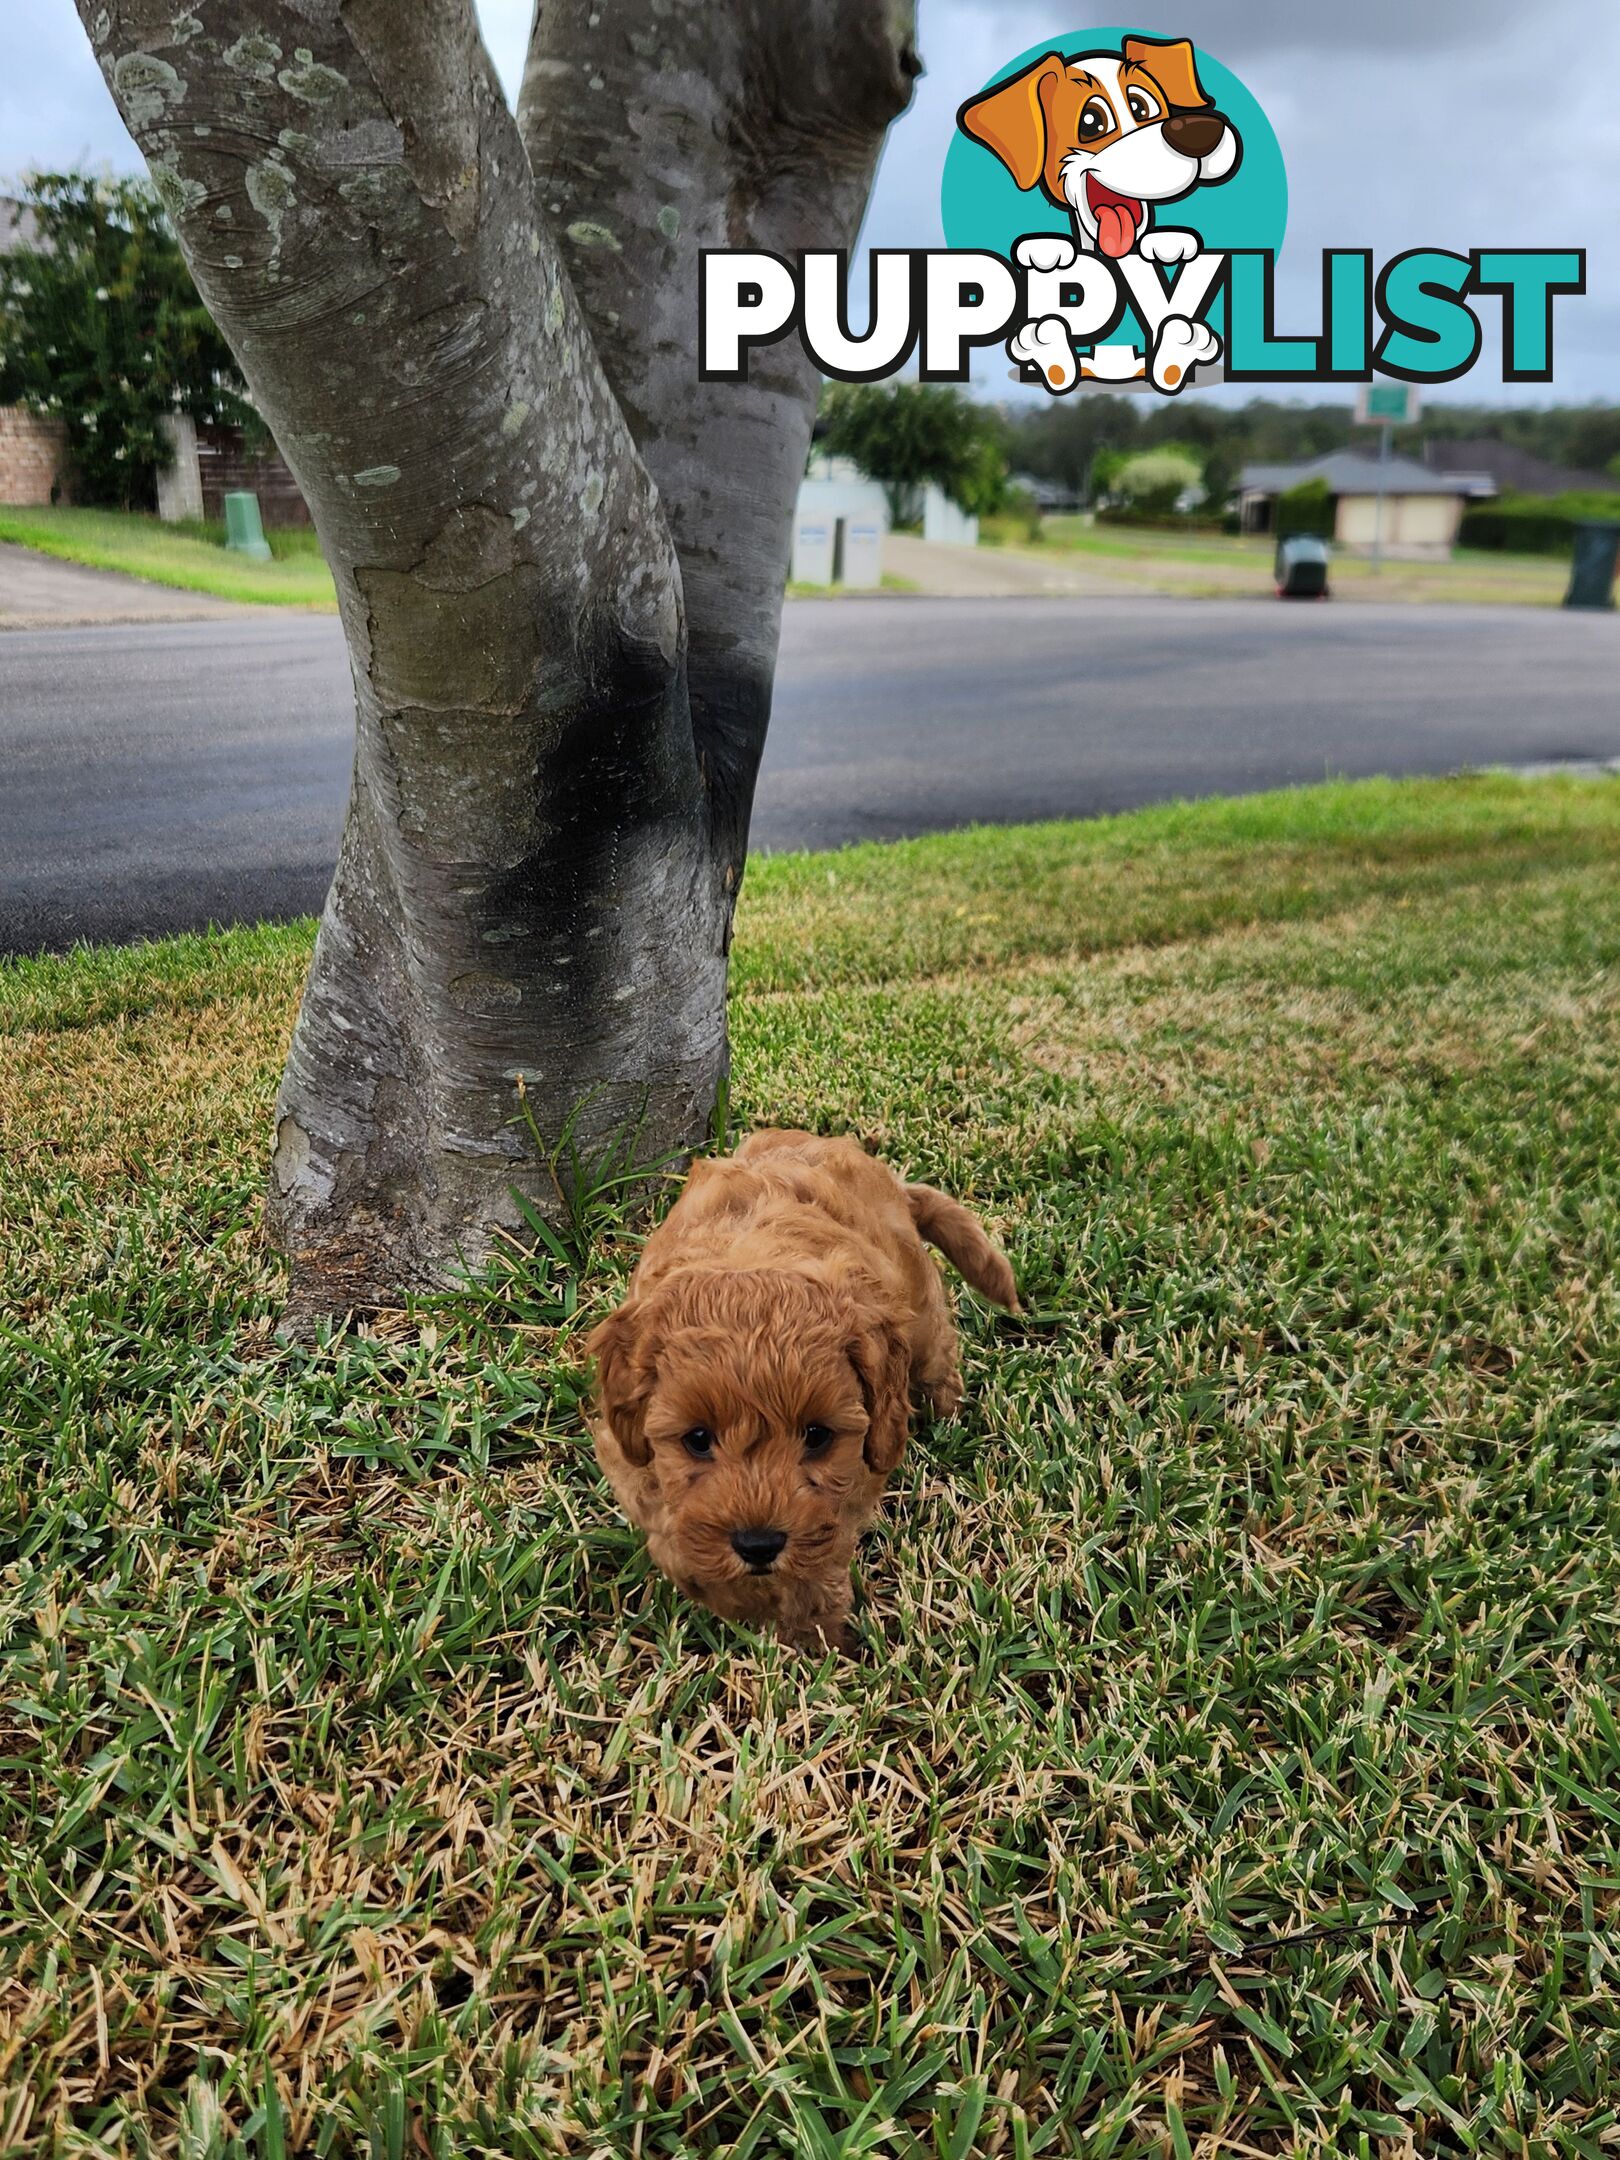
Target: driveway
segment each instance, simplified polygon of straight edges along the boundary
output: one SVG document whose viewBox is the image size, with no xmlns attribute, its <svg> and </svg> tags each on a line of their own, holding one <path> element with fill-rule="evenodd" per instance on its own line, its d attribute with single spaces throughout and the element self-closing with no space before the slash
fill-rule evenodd
<svg viewBox="0 0 1620 2160">
<path fill-rule="evenodd" d="M 233 603 L 55 559 L 14 544 L 0 542 L 0 630 L 238 618 L 260 611 Z"/>
<path fill-rule="evenodd" d="M 1342 775 L 1436 773 L 1471 765 L 1620 758 L 1620 617 L 1549 610 L 1126 599 L 879 599 L 788 603 L 773 723 L 758 795 L 753 844 L 770 850 L 886 838 L 976 823 L 1091 815 L 1172 797 L 1243 792 Z M 352 752 L 350 684 L 338 623 L 332 618 L 258 609 L 229 620 L 11 633 L 0 644 L 0 950 L 18 952 L 306 912 L 319 906 L 335 854 Z"/>
<path fill-rule="evenodd" d="M 920 595 L 939 598 L 983 598 L 1041 596 L 1109 598 L 1151 594 L 1157 589 L 1150 578 L 1132 578 L 1126 565 L 1116 576 L 1088 567 L 1084 557 L 1053 550 L 1044 559 L 1033 552 L 988 547 L 972 548 L 929 543 L 914 535 L 891 532 L 884 541 L 884 571 L 907 580 Z"/>
</svg>

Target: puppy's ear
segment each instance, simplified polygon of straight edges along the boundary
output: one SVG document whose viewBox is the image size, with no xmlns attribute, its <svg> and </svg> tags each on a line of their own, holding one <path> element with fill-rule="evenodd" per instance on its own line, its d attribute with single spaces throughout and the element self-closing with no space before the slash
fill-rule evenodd
<svg viewBox="0 0 1620 2160">
<path fill-rule="evenodd" d="M 1052 86 L 1065 78 L 1065 62 L 1060 54 L 1048 53 L 1022 73 L 965 102 L 958 111 L 958 126 L 971 138 L 989 148 L 1010 172 L 1020 190 L 1032 190 L 1040 180 L 1046 163 L 1049 103 Z"/>
<path fill-rule="evenodd" d="M 1186 40 L 1161 40 L 1139 37 L 1126 37 L 1122 46 L 1123 57 L 1147 70 L 1163 91 L 1170 106 L 1176 109 L 1208 107 L 1212 102 L 1197 76 L 1193 46 Z"/>
<path fill-rule="evenodd" d="M 600 1412 L 628 1461 L 644 1467 L 651 1456 L 645 1433 L 645 1415 L 656 1372 L 652 1330 L 648 1327 L 644 1301 L 633 1298 L 601 1322 L 588 1339 L 585 1347 L 597 1362 L 596 1391 Z"/>
<path fill-rule="evenodd" d="M 860 1384 L 869 1420 L 862 1453 L 873 1472 L 885 1476 L 895 1470 L 903 1455 L 908 1437 L 910 1414 L 910 1351 L 905 1337 L 893 1323 L 875 1314 L 864 1314 L 847 1347 Z"/>
</svg>

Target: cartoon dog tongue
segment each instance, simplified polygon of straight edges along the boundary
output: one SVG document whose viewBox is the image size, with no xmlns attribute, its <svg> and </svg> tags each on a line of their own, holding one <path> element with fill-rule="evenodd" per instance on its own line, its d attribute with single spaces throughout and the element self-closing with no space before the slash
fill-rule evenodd
<svg viewBox="0 0 1620 2160">
<path fill-rule="evenodd" d="M 1104 255 L 1116 259 L 1126 255 L 1134 244 L 1137 232 L 1145 217 L 1145 206 L 1139 201 L 1107 189 L 1092 175 L 1088 175 L 1088 193 L 1091 207 L 1098 224 L 1098 247 Z"/>
</svg>

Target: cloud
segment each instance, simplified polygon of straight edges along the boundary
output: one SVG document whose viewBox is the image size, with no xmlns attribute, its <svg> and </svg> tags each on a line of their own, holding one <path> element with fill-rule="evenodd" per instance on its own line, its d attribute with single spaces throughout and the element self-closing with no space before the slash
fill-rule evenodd
<svg viewBox="0 0 1620 2160">
<path fill-rule="evenodd" d="M 107 164 L 120 172 L 138 169 L 138 157 L 113 105 L 69 0 L 47 0 L 47 5 L 28 8 L 26 19 L 6 23 L 6 66 L 0 73 L 0 137 L 9 178 L 26 169 L 58 169 Z"/>
<path fill-rule="evenodd" d="M 1369 0 L 1355 0 L 1355 5 L 1324 5 L 1321 0 L 1184 0 L 1139 26 L 1159 35 L 1185 35 L 1223 61 L 1261 54 L 1355 51 L 1406 54 L 1476 46 L 1526 20 L 1522 0 Z M 950 17 L 969 14 L 993 23 L 1011 53 L 1043 36 L 1084 29 L 1093 15 L 1110 15 L 1106 6 L 1032 4 L 1029 0 L 948 0 L 942 5 L 927 6 L 923 15 L 925 57 L 929 42 L 939 47 Z M 1573 12 L 1576 0 L 1542 6 L 1536 24 L 1538 39 L 1545 35 L 1549 16 Z"/>
</svg>

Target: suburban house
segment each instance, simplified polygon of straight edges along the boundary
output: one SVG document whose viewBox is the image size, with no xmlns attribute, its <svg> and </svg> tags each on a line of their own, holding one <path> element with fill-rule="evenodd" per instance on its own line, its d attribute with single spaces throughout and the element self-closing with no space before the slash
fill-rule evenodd
<svg viewBox="0 0 1620 2160">
<path fill-rule="evenodd" d="M 1550 498 L 1567 492 L 1620 493 L 1620 481 L 1615 475 L 1561 467 L 1522 448 L 1489 438 L 1450 441 L 1430 440 L 1424 446 L 1424 462 L 1431 470 L 1455 478 L 1478 479 L 1486 483 L 1476 491 L 1481 497 L 1509 493 Z"/>
<path fill-rule="evenodd" d="M 1310 482 L 1323 481 L 1333 505 L 1333 540 L 1350 551 L 1367 552 L 1379 541 L 1385 554 L 1401 560 L 1446 559 L 1455 540 L 1463 510 L 1477 497 L 1474 483 L 1480 476 L 1437 472 L 1408 458 L 1392 456 L 1385 460 L 1353 451 L 1340 451 L 1293 464 L 1246 464 L 1239 473 L 1237 496 L 1242 531 L 1262 534 L 1275 530 L 1278 497 Z"/>
<path fill-rule="evenodd" d="M 1009 488 L 1030 496 L 1042 514 L 1066 514 L 1078 511 L 1081 506 L 1081 495 L 1072 484 L 1061 480 L 1020 472 L 1009 475 Z"/>
<path fill-rule="evenodd" d="M 159 477 L 156 510 L 165 519 L 204 518 L 222 522 L 224 494 L 245 489 L 258 495 L 267 525 L 309 525 L 309 513 L 293 476 L 271 441 L 250 454 L 241 428 L 195 423 L 178 413 L 166 422 L 173 453 L 170 469 Z M 64 423 L 18 406 L 0 406 L 0 505 L 39 506 L 73 500 Z M 38 244 L 33 212 L 14 198 L 0 194 L 0 255 Z"/>
</svg>

